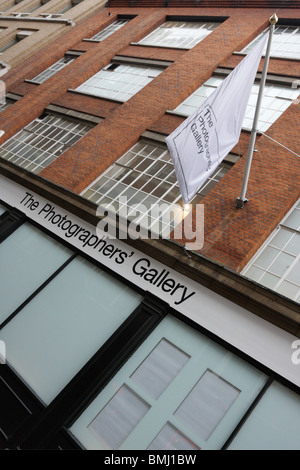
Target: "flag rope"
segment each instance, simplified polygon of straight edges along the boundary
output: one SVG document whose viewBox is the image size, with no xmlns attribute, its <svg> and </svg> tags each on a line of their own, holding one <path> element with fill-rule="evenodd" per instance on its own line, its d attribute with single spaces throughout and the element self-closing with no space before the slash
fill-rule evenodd
<svg viewBox="0 0 300 470">
<path fill-rule="evenodd" d="M 290 149 L 279 142 L 272 138 L 266 134 L 262 132 L 259 132 L 263 135 L 271 140 L 284 148 L 298 157 L 300 157 L 300 155 L 296 153 Z"/>
</svg>

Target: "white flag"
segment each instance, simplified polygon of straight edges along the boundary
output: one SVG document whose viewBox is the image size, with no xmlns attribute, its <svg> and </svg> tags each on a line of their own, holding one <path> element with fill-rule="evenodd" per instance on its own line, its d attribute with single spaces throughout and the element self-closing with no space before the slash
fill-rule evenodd
<svg viewBox="0 0 300 470">
<path fill-rule="evenodd" d="M 246 108 L 264 47 L 269 34 L 265 34 L 253 49 L 227 77 L 219 87 L 202 103 L 200 107 L 169 135 L 166 140 L 174 165 L 177 178 L 184 204 L 188 204 L 205 181 L 209 177 L 238 141 Z"/>
</svg>

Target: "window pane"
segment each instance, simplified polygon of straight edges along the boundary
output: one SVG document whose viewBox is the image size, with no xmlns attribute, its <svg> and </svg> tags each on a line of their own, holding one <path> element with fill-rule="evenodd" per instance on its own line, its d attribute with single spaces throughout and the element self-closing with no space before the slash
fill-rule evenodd
<svg viewBox="0 0 300 470">
<path fill-rule="evenodd" d="M 66 56 L 52 65 L 48 68 L 32 79 L 34 81 L 38 83 L 42 83 L 52 76 L 57 72 L 62 69 L 68 64 L 72 62 L 76 58 L 72 57 L 68 57 Z"/>
<path fill-rule="evenodd" d="M 23 378 L 44 402 L 48 404 L 114 332 L 132 312 L 140 302 L 141 296 L 103 271 L 82 258 L 77 257 L 43 289 L 28 305 L 3 328 L 1 335 L 7 346 L 7 361 Z M 32 255 L 30 261 L 37 257 Z"/>
<path fill-rule="evenodd" d="M 171 424 L 167 423 L 160 432 L 148 448 L 148 450 L 199 450 L 199 447 L 190 440 Z"/>
<path fill-rule="evenodd" d="M 299 230 L 300 228 L 300 210 L 296 208 L 295 208 L 287 218 L 284 222 L 283 225 L 293 229 L 295 230 Z"/>
<path fill-rule="evenodd" d="M 129 21 L 127 20 L 118 20 L 116 21 L 107 27 L 103 30 L 98 33 L 91 38 L 92 39 L 96 41 L 101 41 L 108 37 L 123 26 Z"/>
<path fill-rule="evenodd" d="M 257 281 L 263 285 L 276 291 L 298 302 L 300 299 L 300 260 L 300 235 L 298 231 L 300 226 L 300 203 L 298 201 L 287 217 L 285 217 L 264 246 L 258 251 L 258 256 L 251 261 L 245 269 L 243 273 L 245 276 Z"/>
<path fill-rule="evenodd" d="M 0 324 L 18 307 L 69 258 L 73 253 L 68 249 L 43 233 L 32 225 L 25 223 L 1 243 L 0 248 L 0 265 L 2 268 L 0 271 L 0 295 L 1 301 Z"/>
<path fill-rule="evenodd" d="M 4 143 L 0 148 L 0 156 L 34 173 L 38 173 L 51 163 L 67 149 L 73 144 L 71 138 L 75 135 L 80 138 L 92 129 L 93 125 L 89 124 L 81 124 L 67 118 L 61 118 L 50 115 L 46 115 L 45 117 L 36 119 L 29 124 L 21 131 Z"/>
<path fill-rule="evenodd" d="M 286 278 L 287 280 L 296 284 L 299 286 L 300 286 L 300 260 L 298 260 L 298 262 L 293 267 L 290 272 L 287 276 Z"/>
<path fill-rule="evenodd" d="M 300 35 L 300 28 L 296 26 L 285 26 L 280 25 L 275 27 L 271 48 L 271 56 L 275 57 L 279 57 L 300 59 L 300 43 L 299 39 Z M 244 48 L 242 52 L 247 53 L 251 50 L 260 39 L 263 35 L 260 35 L 245 48 Z M 262 53 L 265 54 L 265 51 Z"/>
<path fill-rule="evenodd" d="M 300 396 L 275 381 L 266 392 L 245 423 L 229 447 L 230 450 L 300 450 L 299 426 L 300 420 Z"/>
<path fill-rule="evenodd" d="M 175 346 L 164 339 L 161 340 L 161 341 L 133 374 L 131 378 L 134 382 L 140 385 L 148 394 L 154 398 L 158 398 L 167 387 L 188 360 L 189 356 Z"/>
<path fill-rule="evenodd" d="M 151 407 L 146 403 L 126 386 L 123 386 L 114 396 L 88 427 L 97 436 L 107 448 L 117 449 L 135 427 L 148 410 Z"/>
<path fill-rule="evenodd" d="M 139 44 L 155 46 L 182 48 L 189 49 L 193 47 L 213 31 L 220 23 L 191 22 L 177 21 L 167 21 L 140 41 Z"/>
<path fill-rule="evenodd" d="M 2 205 L 0 203 L 0 215 L 4 213 L 7 209 Z"/>
<path fill-rule="evenodd" d="M 292 103 L 294 99 L 298 98 L 299 90 L 290 88 L 290 87 L 278 85 L 271 85 L 267 83 L 264 89 L 264 94 L 261 105 L 261 110 L 258 123 L 258 130 L 264 132 L 265 132 Z M 215 79 L 217 77 L 212 77 L 201 86 L 184 101 L 180 105 L 176 107 L 174 111 L 185 116 L 188 116 L 193 113 L 206 98 L 213 93 L 225 79 L 223 77 Z M 242 127 L 246 129 L 251 129 L 253 122 L 259 88 L 258 84 L 254 84 L 251 90 L 243 122 Z"/>
<path fill-rule="evenodd" d="M 132 65 L 109 64 L 77 88 L 76 91 L 104 98 L 117 100 L 125 102 L 147 84 L 151 82 L 155 76 L 159 75 L 164 69 L 157 67 L 151 67 Z"/>
<path fill-rule="evenodd" d="M 207 440 L 232 404 L 240 393 L 240 391 L 211 371 L 207 370 L 193 389 L 174 414 L 179 418 L 203 439 Z"/>
</svg>

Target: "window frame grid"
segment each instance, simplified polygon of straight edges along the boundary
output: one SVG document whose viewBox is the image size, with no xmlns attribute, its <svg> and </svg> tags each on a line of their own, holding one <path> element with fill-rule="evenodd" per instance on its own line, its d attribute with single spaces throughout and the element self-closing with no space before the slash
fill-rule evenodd
<svg viewBox="0 0 300 470">
<path fill-rule="evenodd" d="M 299 60 L 300 58 L 300 45 L 299 48 L 299 54 L 297 58 L 297 53 L 293 56 L 286 55 L 289 51 L 281 51 L 277 52 L 277 49 L 281 46 L 295 34 L 300 33 L 300 27 L 295 25 L 283 25 L 279 24 L 275 26 L 274 34 L 273 36 L 273 40 L 270 53 L 270 57 L 273 57 L 286 59 Z M 252 41 L 239 52 L 242 54 L 248 54 L 254 46 L 259 40 L 262 36 L 262 35 L 268 31 L 268 29 L 266 29 L 256 38 Z M 284 28 L 286 29 L 280 33 L 281 36 L 284 32 L 284 35 L 288 29 L 295 29 L 281 41 L 276 42 L 276 36 L 278 37 L 275 32 L 280 28 Z M 265 56 L 265 50 L 262 55 Z"/>
<path fill-rule="evenodd" d="M 162 236 L 169 236 L 172 231 L 182 220 L 182 209 L 181 196 L 173 164 L 166 145 L 158 142 L 149 141 L 146 139 L 142 138 L 97 178 L 86 188 L 82 191 L 81 196 L 85 197 L 100 206 L 110 209 L 117 214 L 122 213 L 122 209 L 127 208 L 127 212 L 128 220 L 135 215 L 134 219 L 136 224 L 142 224 L 146 222 L 146 227 L 150 229 L 157 229 Z M 193 199 L 194 203 L 206 196 L 203 192 L 207 186 L 213 182 L 216 184 L 221 180 L 224 174 L 218 179 L 220 173 L 225 171 L 225 175 L 233 165 L 228 162 L 222 162 L 215 171 L 199 189 Z M 140 205 L 144 205 L 145 201 L 149 196 L 156 199 L 155 204 L 161 204 L 167 206 L 156 217 L 152 217 L 151 212 L 151 207 L 147 209 L 147 213 L 142 213 L 138 210 Z M 110 196 L 110 193 L 116 189 L 119 184 L 125 184 L 123 181 L 132 173 L 137 174 L 127 186 L 119 192 L 117 197 Z M 119 199 L 129 188 L 135 192 L 128 199 L 125 204 L 119 205 L 117 209 L 114 208 Z M 161 182 L 148 193 L 143 189 L 154 177 Z M 154 191 L 163 184 L 167 184 L 168 188 L 159 196 L 152 195 Z M 172 203 L 165 199 L 166 195 L 172 192 L 177 187 L 179 195 L 173 198 Z M 159 161 L 165 164 L 153 174 L 148 171 Z M 157 175 L 164 169 L 170 165 L 170 172 L 162 178 Z M 143 182 L 139 188 L 135 188 L 134 184 L 144 177 L 149 177 L 148 181 Z M 139 170 L 139 166 L 149 159 L 154 160 L 143 170 Z M 136 166 L 131 166 L 131 162 L 138 156 L 142 157 L 142 161 L 138 162 Z M 109 182 L 113 183 L 104 194 L 99 191 Z M 129 202 L 140 196 L 140 200 L 133 204 L 137 207 L 131 208 Z M 148 145 L 154 147 L 149 154 L 145 155 L 145 150 Z M 94 185 L 98 185 L 102 178 L 104 178 L 103 183 L 94 190 L 92 189 Z M 168 218 L 166 222 L 163 217 L 173 212 L 173 216 Z M 156 153 L 159 148 L 161 152 L 159 156 L 150 156 Z M 93 192 L 88 198 L 84 194 L 92 190 Z M 172 174 L 176 177 L 174 181 L 168 180 Z M 95 195 L 99 195 L 98 199 L 91 199 Z M 185 212 L 185 217 L 189 212 L 188 208 Z M 123 169 L 128 170 L 122 175 Z M 118 173 L 122 176 L 118 180 Z M 106 175 L 112 172 L 111 176 Z M 122 163 L 125 159 L 126 164 Z"/>
<path fill-rule="evenodd" d="M 146 86 L 162 72 L 165 68 L 155 65 L 134 64 L 111 62 L 106 66 L 104 67 L 74 90 L 75 92 L 85 94 L 91 96 L 114 101 L 125 102 L 127 101 Z M 112 84 L 119 84 L 122 86 L 115 90 L 110 87 L 106 87 L 107 83 Z M 124 82 L 124 77 L 122 78 L 125 74 L 134 77 L 131 81 Z M 154 76 L 148 75 L 155 71 L 159 72 Z M 143 69 L 143 73 L 137 73 L 138 69 Z M 113 74 L 108 78 L 107 74 Z M 94 84 L 97 79 L 98 81 L 97 85 Z M 146 80 L 147 78 L 147 83 L 142 83 Z M 139 90 L 134 91 L 137 87 Z"/>
<path fill-rule="evenodd" d="M 258 133 L 267 131 L 288 108 L 293 103 L 294 99 L 298 98 L 299 92 L 296 88 L 288 87 L 287 85 L 283 85 L 267 82 L 265 89 L 269 94 L 265 93 L 262 101 L 260 117 L 258 123 Z M 186 117 L 190 116 L 214 91 L 218 89 L 218 88 L 227 77 L 214 74 L 196 90 L 192 93 L 181 103 L 174 110 L 168 111 L 169 113 Z M 243 121 L 242 130 L 251 131 L 256 106 L 259 84 L 255 82 L 252 86 Z M 293 97 L 281 96 L 279 94 L 281 89 L 283 90 L 289 91 L 294 95 Z M 195 96 L 195 100 L 200 97 L 203 100 L 195 105 L 187 103 L 188 101 L 192 101 Z M 272 106 L 274 102 L 278 103 L 276 110 L 274 106 L 270 109 L 266 101 L 272 99 Z M 213 79 L 221 80 L 221 82 L 216 86 L 208 82 Z M 207 95 L 203 97 L 201 91 L 206 89 L 211 89 L 211 92 Z M 251 121 L 251 127 L 247 127 L 245 124 L 245 120 Z M 264 117 L 263 113 L 268 113 L 272 113 L 272 117 Z M 184 110 L 187 106 L 191 109 L 190 113 Z M 249 102 L 255 99 L 255 105 Z M 276 93 L 272 94 L 272 88 Z M 278 117 L 273 118 L 274 114 Z M 286 105 L 285 106 L 285 102 L 290 104 Z"/>
<path fill-rule="evenodd" d="M 36 83 L 41 84 L 71 63 L 77 58 L 66 54 L 63 58 L 60 59 L 49 67 L 34 77 L 31 81 Z M 65 63 L 63 61 L 65 60 L 69 60 Z"/>
<path fill-rule="evenodd" d="M 295 235 L 300 235 L 300 226 L 296 230 L 285 225 L 284 223 L 287 219 L 295 210 L 299 212 L 299 221 L 300 219 L 300 198 L 289 211 L 252 258 L 242 271 L 240 274 L 248 278 L 247 273 L 252 267 L 257 268 L 263 272 L 255 282 L 264 286 L 261 281 L 265 274 L 270 274 L 279 279 L 273 287 L 266 287 L 280 295 L 278 290 L 285 280 L 297 288 L 299 292 L 292 297 L 290 295 L 280 294 L 300 304 L 300 281 L 298 286 L 294 281 L 287 280 L 288 276 L 293 269 L 300 261 L 300 249 L 298 255 L 293 255 L 288 251 L 284 251 Z M 290 256 L 294 256 L 294 259 L 281 277 L 277 274 L 270 270 L 281 254 L 286 254 Z M 255 264 L 258 259 L 263 253 L 267 247 L 270 247 L 277 250 L 278 254 L 271 260 L 267 267 L 264 268 Z M 291 233 L 291 237 L 287 240 L 281 248 L 272 244 L 273 240 L 280 231 L 281 230 L 285 230 Z M 254 280 L 250 276 L 249 279 Z"/>
<path fill-rule="evenodd" d="M 65 116 L 61 117 L 48 112 L 45 116 L 37 118 L 26 126 L 20 131 L 5 142 L 0 148 L 0 156 L 5 160 L 10 161 L 16 165 L 34 173 L 38 173 L 54 161 L 66 150 L 76 143 L 94 127 L 89 123 L 83 123 L 71 119 Z M 40 148 L 33 145 L 39 142 L 43 139 L 46 139 Z M 59 140 L 57 140 L 57 134 L 54 139 L 51 133 L 59 131 Z M 75 143 L 69 144 L 70 140 L 76 136 L 79 136 Z M 49 136 L 44 134 L 47 129 L 50 129 L 53 128 Z M 31 160 L 28 156 L 41 152 Z M 16 149 L 22 155 L 12 152 Z M 46 149 L 43 147 L 51 145 Z M 5 156 L 1 153 L 7 152 Z M 24 142 L 27 139 L 31 142 Z M 19 148 L 21 144 L 24 148 Z M 85 128 L 86 132 L 82 133 Z M 37 130 L 42 132 L 36 133 Z M 57 147 L 54 152 L 52 150 Z M 49 159 L 50 163 L 46 163 Z"/>
<path fill-rule="evenodd" d="M 139 45 L 146 46 L 185 49 L 189 50 L 195 46 L 204 39 L 218 27 L 222 22 L 202 21 L 197 21 L 167 20 L 161 25 L 138 42 Z M 183 30 L 185 29 L 189 30 L 186 36 L 180 38 L 180 39 L 176 45 L 165 44 L 174 39 L 176 30 Z M 189 33 L 192 29 L 193 33 L 196 30 L 207 31 L 206 35 L 194 35 Z M 173 30 L 173 34 L 169 37 L 167 30 L 169 29 Z M 156 38 L 156 34 L 160 36 L 152 42 L 152 37 Z M 174 24 L 170 27 L 166 25 Z M 164 35 L 164 30 L 166 31 Z"/>
<path fill-rule="evenodd" d="M 84 38 L 83 40 L 85 41 L 100 42 L 102 41 L 127 24 L 130 20 L 128 19 L 123 19 L 121 18 L 116 20 L 105 28 L 94 35 L 90 38 Z"/>
</svg>

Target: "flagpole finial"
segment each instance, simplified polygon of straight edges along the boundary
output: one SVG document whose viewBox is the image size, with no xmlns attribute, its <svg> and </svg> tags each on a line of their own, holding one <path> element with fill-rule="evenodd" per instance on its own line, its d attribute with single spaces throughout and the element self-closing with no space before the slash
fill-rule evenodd
<svg viewBox="0 0 300 470">
<path fill-rule="evenodd" d="M 275 25 L 278 21 L 278 18 L 276 14 L 274 13 L 269 19 L 269 21 L 271 25 Z"/>
</svg>

